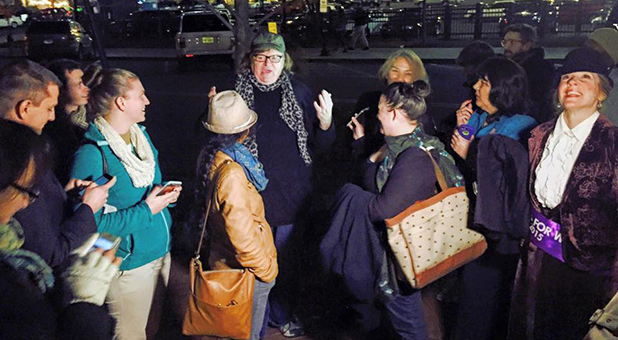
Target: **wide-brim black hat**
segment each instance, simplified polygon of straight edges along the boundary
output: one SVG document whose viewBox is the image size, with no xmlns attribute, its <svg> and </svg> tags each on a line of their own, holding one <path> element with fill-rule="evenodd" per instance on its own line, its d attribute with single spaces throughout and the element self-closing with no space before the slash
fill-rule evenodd
<svg viewBox="0 0 618 340">
<path fill-rule="evenodd" d="M 604 76 L 609 80 L 611 85 L 613 86 L 613 82 L 609 76 L 612 66 L 602 61 L 605 59 L 601 53 L 593 49 L 587 48 L 577 48 L 568 53 L 564 60 L 562 67 L 558 70 L 559 76 L 571 73 L 578 72 L 592 72 Z"/>
</svg>

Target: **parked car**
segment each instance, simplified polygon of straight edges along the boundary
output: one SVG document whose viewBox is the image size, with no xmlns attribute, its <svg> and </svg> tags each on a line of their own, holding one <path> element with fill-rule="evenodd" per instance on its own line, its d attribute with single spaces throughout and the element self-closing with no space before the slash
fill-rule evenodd
<svg viewBox="0 0 618 340">
<path fill-rule="evenodd" d="M 180 18 L 182 11 L 178 9 L 165 9 L 161 10 L 149 10 L 134 12 L 129 15 L 123 26 L 124 34 L 128 36 L 153 37 L 157 37 L 168 36 L 173 37 L 178 31 L 180 24 Z"/>
<path fill-rule="evenodd" d="M 518 2 L 509 8 L 500 19 L 500 31 L 503 32 L 506 27 L 512 24 L 520 23 L 530 25 L 545 33 L 555 32 L 557 28 L 557 15 L 555 8 L 547 3 L 539 1 L 527 1 L 525 2 Z"/>
<path fill-rule="evenodd" d="M 24 23 L 20 17 L 14 15 L 9 18 L 1 17 L 0 18 L 0 27 L 9 27 L 16 28 Z"/>
<path fill-rule="evenodd" d="M 494 3 L 489 5 L 483 4 L 483 14 L 481 18 L 482 22 L 492 23 L 496 23 L 500 21 L 500 18 L 507 16 L 511 9 L 516 3 L 512 0 L 499 0 Z M 476 6 L 472 6 L 464 13 L 464 18 L 470 21 L 474 21 L 476 18 Z"/>
<path fill-rule="evenodd" d="M 65 57 L 73 57 L 79 59 L 89 58 L 94 56 L 94 51 L 92 39 L 85 31 L 80 24 L 72 20 L 65 20 L 58 20 L 36 21 L 31 22 L 26 32 L 27 53 L 30 58 L 36 60 L 44 58 Z"/>
<path fill-rule="evenodd" d="M 402 10 L 389 18 L 380 28 L 380 35 L 384 38 L 390 38 L 397 37 L 403 39 L 417 38 L 421 36 L 423 27 L 422 16 L 422 8 L 407 8 L 409 9 Z M 436 17 L 426 17 L 425 27 L 426 27 L 426 36 L 436 36 L 440 33 L 441 19 Z"/>
<path fill-rule="evenodd" d="M 612 27 L 618 30 L 618 0 L 613 3 L 608 3 L 606 7 L 595 16 L 591 21 L 593 25 L 593 30 L 604 27 Z"/>
<path fill-rule="evenodd" d="M 585 24 L 590 23 L 594 17 L 605 10 L 605 3 L 599 2 L 581 1 L 573 2 L 572 1 L 560 3 L 557 7 L 557 23 L 561 25 L 568 25 L 580 23 Z"/>
<path fill-rule="evenodd" d="M 217 17 L 214 13 L 207 11 L 201 11 L 199 12 L 191 12 L 185 13 L 181 16 L 180 29 L 176 35 L 176 49 L 177 59 L 181 66 L 185 64 L 196 57 L 203 56 L 232 54 L 234 50 L 234 35 L 230 28 Z"/>
<path fill-rule="evenodd" d="M 48 8 L 42 10 L 34 15 L 33 19 L 38 20 L 55 20 L 70 19 L 70 14 L 66 9 L 62 8 Z"/>
</svg>

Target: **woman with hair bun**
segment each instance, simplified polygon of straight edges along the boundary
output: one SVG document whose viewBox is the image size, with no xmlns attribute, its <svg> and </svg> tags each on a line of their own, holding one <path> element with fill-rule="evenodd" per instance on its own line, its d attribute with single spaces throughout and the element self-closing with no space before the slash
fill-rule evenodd
<svg viewBox="0 0 618 340">
<path fill-rule="evenodd" d="M 379 101 L 382 94 L 381 91 L 370 91 L 362 94 L 359 98 L 355 107 L 355 112 L 359 112 L 364 109 L 368 110 L 358 118 L 353 117 L 348 127 L 352 132 L 352 137 L 354 140 L 351 145 L 354 153 L 358 157 L 367 157 L 380 148 L 384 141 L 383 136 L 380 132 L 380 125 L 377 117 Z M 389 55 L 384 63 L 380 68 L 378 72 L 378 78 L 384 87 L 396 82 L 401 82 L 410 84 L 416 81 L 421 80 L 429 85 L 429 78 L 423 63 L 419 56 L 412 49 L 399 49 Z M 431 135 L 435 134 L 435 128 L 433 120 L 430 115 L 423 115 L 420 122 L 426 133 Z"/>
<path fill-rule="evenodd" d="M 71 176 L 75 178 L 96 180 L 105 173 L 117 177 L 116 185 L 110 189 L 107 205 L 94 216 L 99 232 L 107 232 L 121 238 L 118 253 L 123 259 L 119 277 L 113 281 L 106 301 L 112 314 L 116 320 L 116 339 L 136 340 L 150 338 L 156 333 L 156 327 L 159 323 L 170 270 L 170 232 L 173 222 L 167 208 L 169 204 L 176 202 L 182 188 L 176 185 L 171 191 L 163 193 L 161 189 L 162 177 L 158 161 L 158 153 L 144 127 L 138 124 L 146 120 L 146 108 L 150 103 L 144 88 L 136 74 L 122 69 L 109 69 L 101 72 L 93 84 L 89 106 L 95 118 L 88 128 L 83 143 L 76 153 Z"/>
<path fill-rule="evenodd" d="M 372 249 L 367 267 L 372 267 L 372 274 L 362 278 L 364 285 L 344 277 L 347 287 L 358 303 L 352 306 L 362 315 L 369 304 L 378 299 L 384 304 L 393 328 L 402 339 L 428 339 L 420 291 L 413 289 L 408 282 L 394 277 L 394 260 L 388 247 L 384 220 L 394 217 L 416 202 L 425 200 L 435 195 L 437 188 L 437 180 L 433 164 L 428 151 L 444 173 L 448 187 L 463 186 L 463 178 L 456 167 L 453 159 L 444 149 L 444 145 L 435 137 L 427 135 L 419 124 L 419 120 L 426 111 L 425 97 L 429 94 L 429 85 L 422 80 L 410 84 L 399 82 L 390 84 L 381 94 L 377 118 L 386 143 L 361 166 L 362 189 L 353 184 L 346 184 L 338 194 L 339 205 L 334 216 L 331 228 L 321 244 L 321 252 L 324 257 L 337 251 L 332 241 L 338 242 L 339 232 L 346 233 L 346 228 L 354 228 L 354 235 L 366 233 L 368 240 L 381 240 L 377 242 L 358 240 L 369 244 L 357 244 L 349 239 L 344 252 L 356 252 L 359 246 Z M 389 276 L 388 285 L 379 284 L 379 288 L 372 286 L 370 282 L 383 282 L 384 275 Z M 354 212 L 354 220 L 343 217 L 346 210 Z M 324 264 L 337 274 L 337 269 L 327 259 Z M 361 327 L 367 328 L 372 320 L 361 320 Z M 364 219 L 369 223 L 358 227 L 357 221 Z M 353 197 L 354 202 L 347 205 L 346 197 Z M 350 268 L 345 271 L 359 271 L 365 268 Z M 356 262 L 365 260 L 358 257 Z M 385 266 L 389 267 L 387 275 Z M 376 277 L 376 272 L 382 273 Z"/>
</svg>

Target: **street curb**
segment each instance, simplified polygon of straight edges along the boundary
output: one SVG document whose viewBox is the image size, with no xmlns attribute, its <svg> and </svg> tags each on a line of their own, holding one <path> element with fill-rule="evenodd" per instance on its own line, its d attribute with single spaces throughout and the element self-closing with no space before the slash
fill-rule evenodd
<svg viewBox="0 0 618 340">
<path fill-rule="evenodd" d="M 346 53 L 340 52 L 333 52 L 333 55 L 325 56 L 320 56 L 320 48 L 314 49 L 299 49 L 295 51 L 290 50 L 291 58 L 307 62 L 324 63 L 381 63 L 387 58 L 389 54 L 399 49 L 397 48 L 377 48 L 366 51 L 354 51 Z M 106 53 L 106 58 L 114 60 L 129 60 L 133 59 L 152 60 L 176 60 L 175 50 L 171 49 L 109 49 Z M 440 48 L 431 48 L 423 47 L 421 48 L 411 48 L 417 53 L 424 63 L 443 64 L 454 64 L 456 58 L 461 48 L 444 47 Z M 571 48 L 567 47 L 559 48 L 546 48 L 546 59 L 556 62 L 562 61 L 564 57 Z M 0 48 L 0 58 L 16 59 L 26 57 L 22 52 L 14 55 L 7 48 Z M 502 51 L 499 48 L 495 48 L 498 54 Z"/>
</svg>

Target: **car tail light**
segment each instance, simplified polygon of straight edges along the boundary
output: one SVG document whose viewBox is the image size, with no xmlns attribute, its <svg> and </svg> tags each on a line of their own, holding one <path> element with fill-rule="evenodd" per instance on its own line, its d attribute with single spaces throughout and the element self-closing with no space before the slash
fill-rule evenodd
<svg viewBox="0 0 618 340">
<path fill-rule="evenodd" d="M 186 41 L 184 37 L 179 37 L 177 40 L 179 48 L 184 49 L 186 46 Z"/>
<path fill-rule="evenodd" d="M 192 54 L 188 54 L 184 56 L 187 58 L 191 58 L 195 56 Z"/>
</svg>

